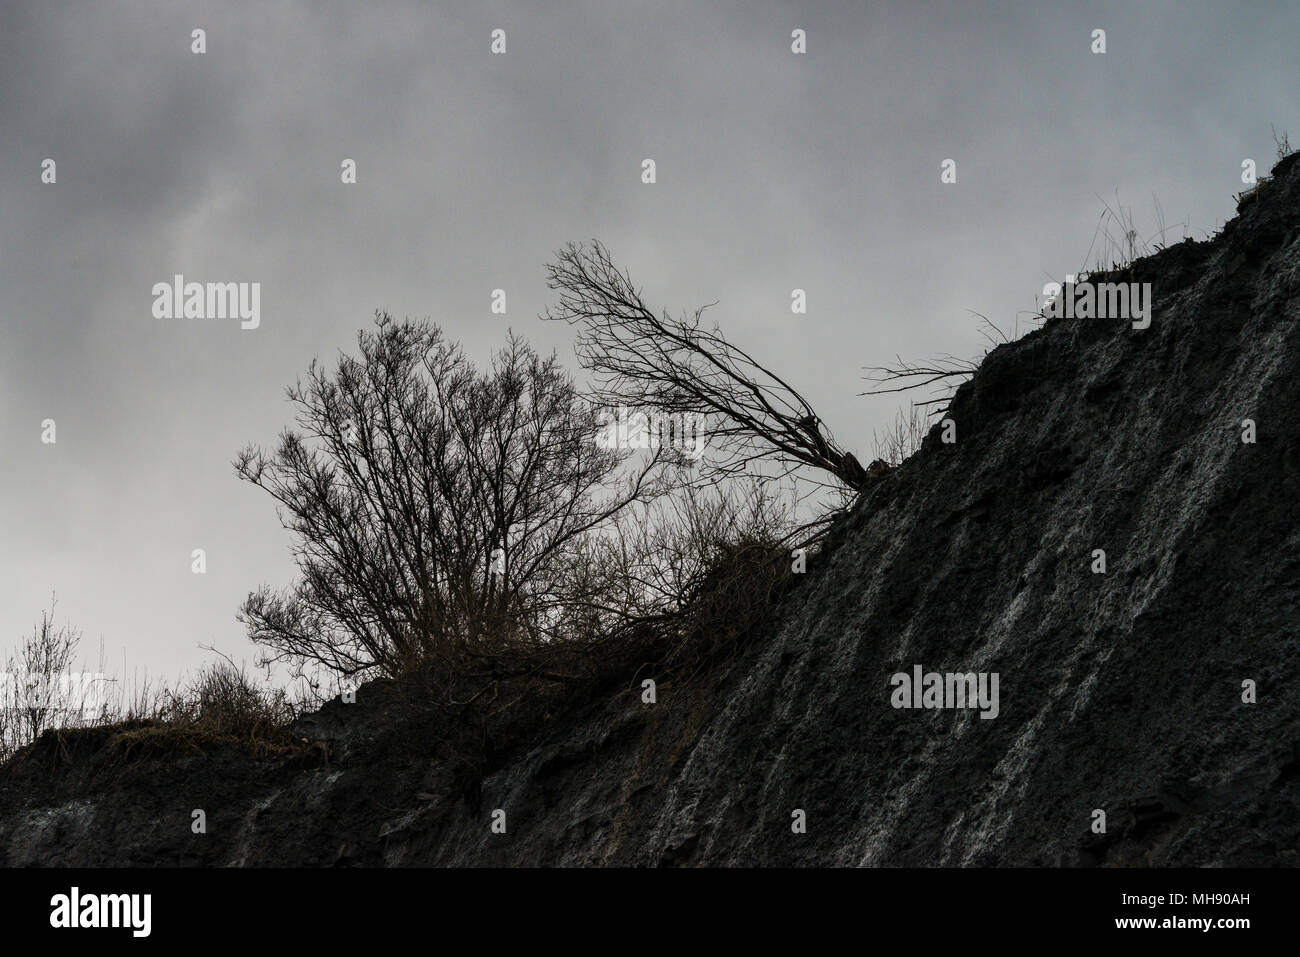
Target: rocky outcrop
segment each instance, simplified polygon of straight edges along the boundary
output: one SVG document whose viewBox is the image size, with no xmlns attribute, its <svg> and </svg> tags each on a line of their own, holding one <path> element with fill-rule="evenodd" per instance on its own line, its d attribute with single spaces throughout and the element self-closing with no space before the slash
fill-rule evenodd
<svg viewBox="0 0 1300 957">
<path fill-rule="evenodd" d="M 1277 166 L 1272 182 L 1212 241 L 1178 244 L 1100 281 L 1151 283 L 1153 314 L 1145 330 L 1124 319 L 1060 319 L 991 353 L 949 406 L 955 444 L 936 426 L 917 455 L 873 481 L 778 611 L 727 666 L 687 682 L 661 681 L 654 705 L 642 702 L 641 674 L 630 674 L 544 724 L 530 741 L 474 776 L 432 755 L 431 727 L 393 717 L 388 682 L 363 687 L 356 704 L 333 703 L 298 727 L 302 737 L 331 744 L 287 758 L 254 759 L 232 744 L 123 762 L 104 734 L 45 740 L 0 770 L 0 864 L 485 865 L 1296 865 L 1300 856 L 1300 156 Z M 997 708 L 902 708 L 893 676 L 925 672 L 998 675 Z M 205 809 L 207 834 L 191 833 L 192 810 Z M 505 834 L 492 831 L 495 810 L 505 811 Z"/>
</svg>

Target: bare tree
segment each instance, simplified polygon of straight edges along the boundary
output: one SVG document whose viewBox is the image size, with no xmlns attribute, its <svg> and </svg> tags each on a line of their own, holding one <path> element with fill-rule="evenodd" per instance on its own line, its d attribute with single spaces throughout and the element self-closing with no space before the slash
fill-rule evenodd
<svg viewBox="0 0 1300 957">
<path fill-rule="evenodd" d="M 320 665 L 340 675 L 396 674 L 428 658 L 546 641 L 591 608 L 597 588 L 579 571 L 617 515 L 634 503 L 648 501 L 669 487 L 677 459 L 664 447 L 633 463 L 630 451 L 598 445 L 598 409 L 577 390 L 554 356 L 542 358 L 513 334 L 487 370 L 478 373 L 435 324 L 397 321 L 379 312 L 375 330 L 359 334 L 359 357 L 342 356 L 333 373 L 313 361 L 307 380 L 287 392 L 298 410 L 297 429 L 286 429 L 272 455 L 248 446 L 234 462 L 238 476 L 269 492 L 278 503 L 282 524 L 296 536 L 294 553 L 302 580 L 281 593 L 264 586 L 250 595 L 239 613 L 253 640 L 269 649 L 267 659 Z"/>
<path fill-rule="evenodd" d="M 703 472 L 707 479 L 746 474 L 758 463 L 775 462 L 783 476 L 805 465 L 830 478 L 829 486 L 857 490 L 866 483 L 865 472 L 855 457 L 838 444 L 805 398 L 787 382 L 723 336 L 717 325 L 702 326 L 703 306 L 689 318 L 657 314 L 647 307 L 627 272 L 618 270 L 605 246 L 595 241 L 589 246 L 569 243 L 548 268 L 548 287 L 561 292 L 558 302 L 543 317 L 577 326 L 576 350 L 582 366 L 594 375 L 594 398 L 604 406 L 625 405 L 669 415 L 701 415 L 707 423 L 708 455 Z"/>
<path fill-rule="evenodd" d="M 60 688 L 60 678 L 67 680 L 74 655 L 80 643 L 81 633 L 68 625 L 56 626 L 54 615 L 56 604 L 52 598 L 51 605 L 16 652 L 7 656 L 0 693 L 0 758 L 33 741 L 46 729 L 60 725 L 68 708 L 79 705 L 66 694 L 67 686 Z"/>
</svg>

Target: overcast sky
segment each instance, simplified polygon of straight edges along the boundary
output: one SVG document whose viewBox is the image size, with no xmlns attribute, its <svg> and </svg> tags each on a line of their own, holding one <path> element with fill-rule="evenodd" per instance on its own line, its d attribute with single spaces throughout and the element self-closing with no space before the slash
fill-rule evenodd
<svg viewBox="0 0 1300 957">
<path fill-rule="evenodd" d="M 93 659 L 102 640 L 111 669 L 173 679 L 206 659 L 201 642 L 243 660 L 256 655 L 233 615 L 249 589 L 293 580 L 288 544 L 268 495 L 234 478 L 230 460 L 246 442 L 270 443 L 292 414 L 283 392 L 314 358 L 350 348 L 376 308 L 435 319 L 480 362 L 502 341 L 507 325 L 572 363 L 571 329 L 537 320 L 548 300 L 543 269 L 564 242 L 599 237 L 657 307 L 678 311 L 719 299 L 711 314 L 727 334 L 806 392 L 841 442 L 869 462 L 873 432 L 894 417 L 897 400 L 861 397 L 863 367 L 901 356 L 977 355 L 984 346 L 968 309 L 1010 328 L 1047 281 L 1083 265 L 1105 199 L 1131 204 L 1142 235 L 1155 232 L 1154 193 L 1168 223 L 1185 222 L 1199 239 L 1232 216 L 1243 158 L 1273 163 L 1272 123 L 1300 141 L 1300 20 L 1294 0 L 1272 4 L 616 2 L 478 3 L 115 3 L 5 3 L 0 23 L 0 651 L 18 640 L 57 592 L 60 616 L 82 628 Z M 154 318 L 152 286 L 179 273 L 194 281 L 261 282 L 261 327 Z M 807 290 L 808 315 L 791 315 L 791 289 Z M 490 313 L 490 292 L 507 290 L 507 316 Z M 190 573 L 194 548 L 207 551 L 207 575 Z M 357 161 L 357 184 L 340 183 L 344 158 Z M 506 30 L 507 53 L 490 54 L 494 28 Z M 807 30 L 807 53 L 791 53 L 793 29 Z M 641 183 L 642 159 L 656 160 L 657 183 Z M 956 160 L 957 183 L 940 183 L 941 162 Z M 193 29 L 206 30 L 207 53 L 191 53 Z M 57 444 L 41 443 L 44 419 L 56 420 Z M 41 183 L 44 159 L 57 161 L 57 183 Z M 1106 53 L 1090 52 L 1096 28 L 1106 30 Z"/>
</svg>

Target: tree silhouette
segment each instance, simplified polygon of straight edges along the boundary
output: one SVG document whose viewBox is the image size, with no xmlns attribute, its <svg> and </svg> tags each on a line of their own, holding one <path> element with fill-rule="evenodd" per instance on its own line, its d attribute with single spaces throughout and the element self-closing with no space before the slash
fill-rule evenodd
<svg viewBox="0 0 1300 957">
<path fill-rule="evenodd" d="M 597 444 L 598 409 L 583 397 L 553 355 L 544 359 L 513 333 L 486 371 L 478 372 L 436 325 L 377 314 L 374 330 L 359 333 L 359 357 L 343 355 L 332 372 L 314 360 L 307 379 L 287 391 L 297 410 L 297 428 L 285 429 L 273 454 L 249 445 L 234 461 L 238 476 L 268 492 L 279 504 L 281 523 L 295 535 L 294 556 L 302 578 L 286 591 L 263 586 L 248 596 L 239 613 L 252 639 L 268 649 L 267 659 L 320 664 L 341 675 L 397 674 L 428 658 L 544 641 L 598 615 L 617 615 L 628 606 L 616 583 L 585 572 L 602 533 L 633 503 L 650 501 L 669 487 L 675 459 L 670 449 L 656 449 L 634 464 L 629 451 Z"/>
<path fill-rule="evenodd" d="M 576 352 L 583 367 L 593 374 L 595 400 L 606 405 L 625 404 L 665 414 L 697 414 L 706 417 L 709 455 L 702 472 L 708 480 L 745 474 L 760 462 L 776 462 L 782 476 L 803 466 L 811 467 L 827 487 L 860 490 L 868 479 L 858 460 L 836 442 L 806 399 L 786 381 L 723 336 L 719 328 L 702 326 L 703 306 L 687 319 L 657 314 L 647 307 L 627 272 L 616 268 L 606 247 L 594 240 L 590 246 L 568 243 L 548 270 L 548 286 L 560 292 L 559 300 L 543 317 L 577 326 Z"/>
</svg>

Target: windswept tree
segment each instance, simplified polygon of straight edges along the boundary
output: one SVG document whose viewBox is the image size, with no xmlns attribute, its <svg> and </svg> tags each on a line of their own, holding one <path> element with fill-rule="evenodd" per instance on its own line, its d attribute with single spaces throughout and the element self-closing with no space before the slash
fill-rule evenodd
<svg viewBox="0 0 1300 957">
<path fill-rule="evenodd" d="M 642 456 L 596 443 L 600 410 L 579 391 L 553 355 L 544 358 L 513 334 L 487 370 L 478 371 L 435 324 L 403 321 L 378 313 L 374 330 L 359 333 L 359 356 L 343 355 L 332 371 L 313 361 L 307 379 L 287 391 L 297 410 L 297 428 L 285 429 L 273 453 L 250 446 L 234 462 L 238 476 L 268 492 L 279 504 L 281 523 L 295 536 L 294 557 L 302 577 L 291 589 L 275 591 L 264 585 L 245 600 L 240 615 L 254 641 L 268 648 L 267 659 L 321 665 L 340 675 L 397 674 L 428 659 L 544 641 L 584 623 L 622 613 L 617 586 L 588 573 L 601 536 L 626 508 L 659 496 L 670 484 L 679 458 L 666 446 Z"/>
<path fill-rule="evenodd" d="M 576 349 L 581 365 L 593 375 L 595 400 L 607 406 L 626 405 L 667 415 L 701 415 L 707 424 L 708 456 L 702 473 L 711 480 L 751 473 L 759 463 L 775 463 L 779 477 L 806 466 L 829 488 L 859 490 L 868 479 L 858 460 L 835 440 L 804 396 L 777 374 L 723 336 L 718 327 L 703 325 L 705 306 L 680 319 L 650 310 L 627 272 L 616 268 L 606 247 L 595 241 L 589 246 L 569 243 L 548 269 L 548 286 L 561 294 L 544 318 L 569 323 L 577 328 Z"/>
</svg>

